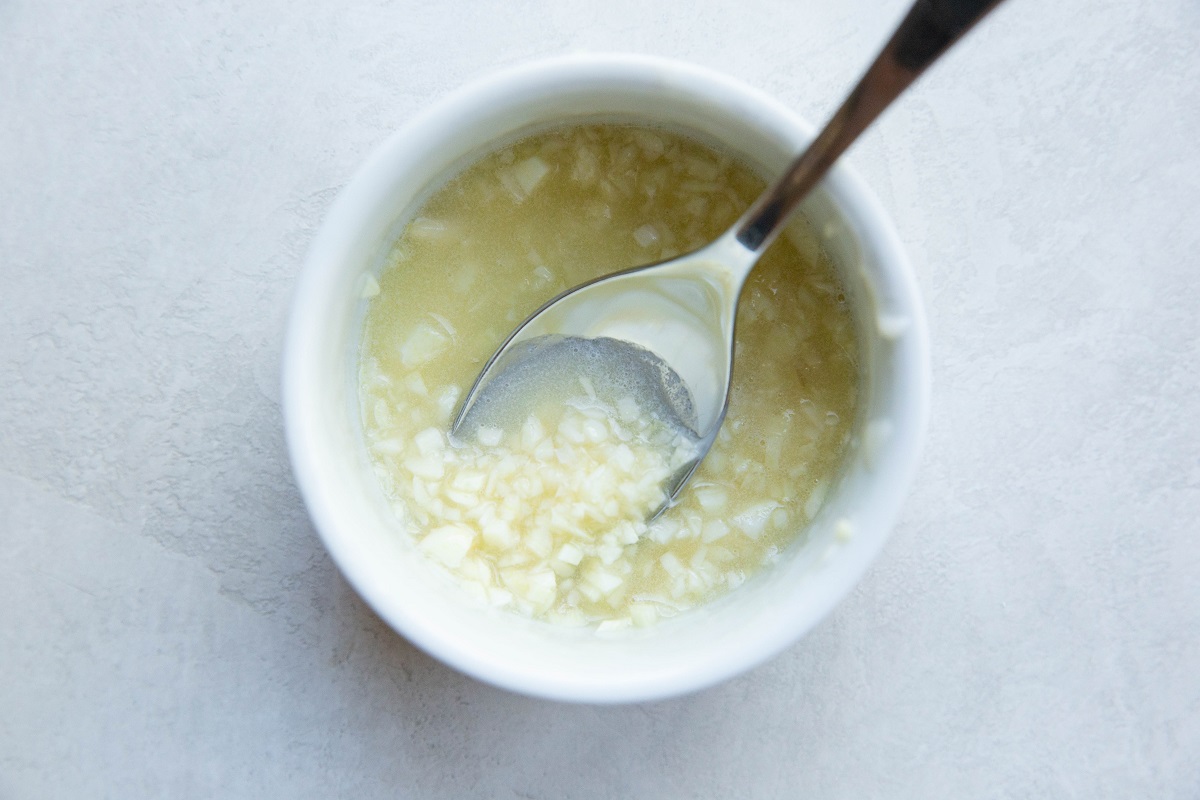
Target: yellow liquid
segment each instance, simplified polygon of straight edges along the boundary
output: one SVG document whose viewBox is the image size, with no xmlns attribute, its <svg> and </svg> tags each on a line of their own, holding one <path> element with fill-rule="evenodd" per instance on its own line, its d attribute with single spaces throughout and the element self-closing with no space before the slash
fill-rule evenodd
<svg viewBox="0 0 1200 800">
<path fill-rule="evenodd" d="M 362 345 L 360 398 L 367 444 L 383 489 L 397 510 L 398 526 L 430 554 L 431 568 L 447 569 L 484 602 L 555 622 L 647 625 L 737 587 L 801 535 L 843 462 L 857 405 L 859 351 L 851 318 L 833 267 L 814 237 L 780 238 L 753 271 L 739 305 L 733 386 L 728 415 L 715 444 L 676 505 L 648 527 L 643 520 L 651 494 L 617 490 L 658 468 L 649 461 L 630 461 L 616 446 L 627 442 L 637 453 L 638 420 L 612 407 L 538 424 L 537 436 L 512 433 L 494 453 L 456 448 L 439 439 L 480 368 L 514 327 L 556 293 L 603 274 L 697 249 L 723 233 L 765 185 L 748 167 L 672 131 L 592 124 L 539 134 L 481 159 L 435 193 L 399 238 L 378 281 L 379 293 L 370 301 Z M 601 468 L 608 495 L 586 496 L 597 484 L 570 470 Z M 559 509 L 575 509 L 574 523 L 556 527 Z"/>
</svg>

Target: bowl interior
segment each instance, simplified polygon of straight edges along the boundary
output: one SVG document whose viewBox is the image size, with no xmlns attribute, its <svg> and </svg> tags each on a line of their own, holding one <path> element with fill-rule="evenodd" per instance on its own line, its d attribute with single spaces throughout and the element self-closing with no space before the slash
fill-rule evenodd
<svg viewBox="0 0 1200 800">
<path fill-rule="evenodd" d="M 911 476 L 924 423 L 927 380 L 924 322 L 910 272 L 890 227 L 870 194 L 840 165 L 805 204 L 799 224 L 820 230 L 851 300 L 864 359 L 857 441 L 840 481 L 798 546 L 790 548 L 774 566 L 719 600 L 644 630 L 622 631 L 609 636 L 532 622 L 503 611 L 481 608 L 411 547 L 377 485 L 362 442 L 356 385 L 366 274 L 380 267 L 391 243 L 433 190 L 485 152 L 538 130 L 585 120 L 633 121 L 672 128 L 736 154 L 766 177 L 778 175 L 811 136 L 808 127 L 769 98 L 713 73 L 671 62 L 633 57 L 591 57 L 560 60 L 515 70 L 450 96 L 392 138 L 373 156 L 339 197 L 311 250 L 294 306 L 285 359 L 285 408 L 294 468 L 315 522 L 334 559 L 357 590 L 388 623 L 425 650 L 469 674 L 520 692 L 569 700 L 624 701 L 668 696 L 708 685 L 759 663 L 802 635 L 850 590 L 885 539 Z"/>
</svg>

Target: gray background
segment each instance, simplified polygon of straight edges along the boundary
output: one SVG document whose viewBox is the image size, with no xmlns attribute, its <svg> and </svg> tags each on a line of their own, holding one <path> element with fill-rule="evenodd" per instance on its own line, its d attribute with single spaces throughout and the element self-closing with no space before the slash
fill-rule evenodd
<svg viewBox="0 0 1200 800">
<path fill-rule="evenodd" d="M 691 697 L 632 707 L 571 707 L 514 696 L 451 672 L 391 633 L 352 593 L 320 546 L 289 473 L 279 417 L 279 356 L 287 305 L 305 249 L 337 190 L 370 151 L 421 107 L 499 66 L 572 50 L 626 50 L 675 56 L 717 68 L 766 90 L 814 121 L 826 115 L 902 12 L 903 0 L 374 2 L 204 0 L 197 3 L 0 1 L 0 797 L 418 797 L 1195 798 L 1200 795 L 1200 542 L 1200 285 L 1196 276 L 1200 202 L 1200 6 L 1192 0 L 1015 0 L 878 125 L 851 157 L 894 218 L 927 297 L 934 345 L 932 423 L 923 465 L 893 540 L 857 590 L 810 636 L 753 673 Z"/>
</svg>

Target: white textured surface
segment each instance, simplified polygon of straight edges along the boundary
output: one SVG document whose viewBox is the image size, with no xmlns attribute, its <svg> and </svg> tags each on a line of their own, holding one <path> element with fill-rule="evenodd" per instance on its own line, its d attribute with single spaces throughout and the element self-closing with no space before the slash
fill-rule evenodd
<svg viewBox="0 0 1200 800">
<path fill-rule="evenodd" d="M 0 797 L 779 797 L 1198 797 L 1200 786 L 1200 289 L 1196 255 L 1200 240 L 1200 7 L 1191 1 L 1015 0 L 878 125 L 851 157 L 894 216 L 921 278 L 933 324 L 935 397 L 930 441 L 915 492 L 888 549 L 857 591 L 814 633 L 760 670 L 711 691 L 654 705 L 596 709 L 533 701 L 474 683 L 421 655 L 381 624 L 342 582 L 311 530 L 285 461 L 278 402 L 278 357 L 286 307 L 302 253 L 338 187 L 376 143 L 434 97 L 501 64 L 578 49 L 624 49 L 680 57 L 728 71 L 820 119 L 902 12 L 903 1 L 678 3 L 535 0 L 499 3 L 198 2 L 0 2 Z"/>
</svg>

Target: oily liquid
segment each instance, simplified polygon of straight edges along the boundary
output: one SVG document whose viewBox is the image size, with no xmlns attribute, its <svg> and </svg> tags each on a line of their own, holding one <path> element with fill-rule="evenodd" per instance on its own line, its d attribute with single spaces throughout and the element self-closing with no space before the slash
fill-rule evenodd
<svg viewBox="0 0 1200 800">
<path fill-rule="evenodd" d="M 764 187 L 758 176 L 725 155 L 670 131 L 596 124 L 543 133 L 483 158 L 434 194 L 396 243 L 368 309 L 362 346 L 360 397 L 367 443 L 384 492 L 392 499 L 402 531 L 484 602 L 555 622 L 647 625 L 733 589 L 791 545 L 817 511 L 845 456 L 856 408 L 859 359 L 853 324 L 832 266 L 813 235 L 779 239 L 751 274 L 739 306 L 733 383 L 728 415 L 712 449 L 675 506 L 647 526 L 644 517 L 654 493 L 644 486 L 630 492 L 627 484 L 672 468 L 638 448 L 647 441 L 662 446 L 661 430 L 644 423 L 650 405 L 636 391 L 569 408 L 567 418 L 504 423 L 522 431 L 492 437 L 499 454 L 458 449 L 442 439 L 464 394 L 488 358 L 516 325 L 557 293 L 607 272 L 656 261 L 698 248 L 720 235 Z M 571 473 L 581 463 L 591 472 L 584 481 Z"/>
</svg>

